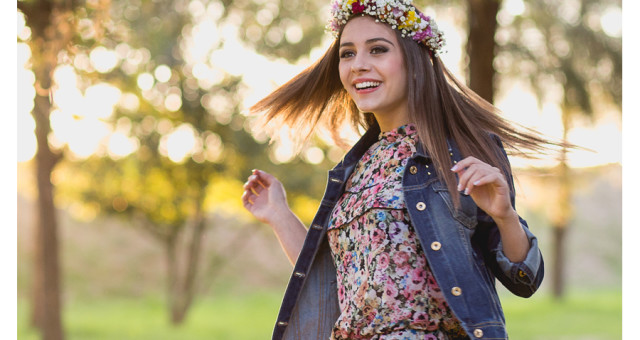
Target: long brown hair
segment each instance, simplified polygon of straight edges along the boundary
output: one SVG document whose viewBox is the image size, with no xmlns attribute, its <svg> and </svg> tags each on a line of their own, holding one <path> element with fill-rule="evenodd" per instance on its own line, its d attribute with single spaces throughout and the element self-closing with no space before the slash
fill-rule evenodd
<svg viewBox="0 0 640 340">
<path fill-rule="evenodd" d="M 500 150 L 492 134 L 499 138 L 512 154 L 527 155 L 523 150 L 538 153 L 555 144 L 539 136 L 535 131 L 524 128 L 515 128 L 514 124 L 501 117 L 497 108 L 482 98 L 455 78 L 443 64 L 440 58 L 429 53 L 428 48 L 408 38 L 403 38 L 398 31 L 394 30 L 402 51 L 407 71 L 409 114 L 410 120 L 416 124 L 420 141 L 429 154 L 434 164 L 439 178 L 444 181 L 456 206 L 460 201 L 456 190 L 457 180 L 449 168 L 453 167 L 446 139 L 451 138 L 457 145 L 463 157 L 473 156 L 504 171 L 506 176 L 511 176 L 508 160 Z M 266 120 L 289 125 L 306 141 L 320 122 L 334 133 L 333 138 L 339 145 L 342 141 L 336 131 L 348 120 L 355 128 L 362 127 L 367 129 L 376 122 L 372 113 L 361 113 L 342 85 L 339 76 L 339 36 L 329 48 L 322 58 L 250 108 L 251 112 L 264 112 Z"/>
</svg>

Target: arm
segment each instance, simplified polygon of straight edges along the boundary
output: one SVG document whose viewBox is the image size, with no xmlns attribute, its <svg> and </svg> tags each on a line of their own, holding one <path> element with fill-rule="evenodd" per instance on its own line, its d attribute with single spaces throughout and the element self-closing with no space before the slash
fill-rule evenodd
<svg viewBox="0 0 640 340">
<path fill-rule="evenodd" d="M 499 230 L 504 254 L 511 262 L 521 262 L 526 258 L 530 245 L 526 234 L 515 210 L 511 204 L 510 188 L 502 172 L 498 169 L 473 157 L 467 157 L 459 162 L 451 170 L 459 174 L 458 190 L 470 195 L 478 207 L 488 214 L 495 222 Z"/>
<path fill-rule="evenodd" d="M 531 296 L 540 285 L 544 275 L 544 263 L 538 245 L 538 240 L 529 230 L 526 222 L 515 213 L 515 203 L 512 177 L 506 178 L 502 172 L 474 158 L 467 158 L 457 163 L 459 164 L 451 170 L 459 174 L 459 190 L 468 192 L 478 207 L 478 224 L 474 238 L 478 245 L 487 265 L 498 279 L 512 292 L 518 296 L 527 297 Z"/>
<path fill-rule="evenodd" d="M 242 197 L 244 207 L 256 217 L 260 221 L 267 224 L 271 227 L 280 243 L 287 257 L 292 264 L 295 264 L 305 239 L 307 231 L 300 219 L 291 211 L 287 203 L 285 190 L 280 181 L 270 174 L 259 170 L 254 170 L 252 174 L 244 185 L 244 191 Z"/>
</svg>

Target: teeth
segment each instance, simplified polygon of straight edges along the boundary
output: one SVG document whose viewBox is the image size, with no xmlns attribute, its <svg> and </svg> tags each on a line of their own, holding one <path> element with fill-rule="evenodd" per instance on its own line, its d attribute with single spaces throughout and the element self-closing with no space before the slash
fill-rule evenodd
<svg viewBox="0 0 640 340">
<path fill-rule="evenodd" d="M 362 89 L 372 87 L 376 87 L 380 85 L 380 82 L 363 82 L 355 84 L 355 87 L 358 89 Z"/>
</svg>

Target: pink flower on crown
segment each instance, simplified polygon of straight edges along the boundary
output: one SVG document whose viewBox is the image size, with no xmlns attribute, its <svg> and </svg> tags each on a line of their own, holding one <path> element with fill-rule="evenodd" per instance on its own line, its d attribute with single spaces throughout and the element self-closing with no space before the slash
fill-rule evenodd
<svg viewBox="0 0 640 340">
<path fill-rule="evenodd" d="M 363 4 L 359 1 L 352 3 L 352 12 L 355 14 L 361 13 L 363 12 L 365 8 L 364 4 Z"/>
<path fill-rule="evenodd" d="M 420 31 L 422 32 L 418 32 L 413 35 L 412 39 L 416 41 L 422 41 L 429 37 L 430 36 L 428 32 L 426 31 Z"/>
</svg>

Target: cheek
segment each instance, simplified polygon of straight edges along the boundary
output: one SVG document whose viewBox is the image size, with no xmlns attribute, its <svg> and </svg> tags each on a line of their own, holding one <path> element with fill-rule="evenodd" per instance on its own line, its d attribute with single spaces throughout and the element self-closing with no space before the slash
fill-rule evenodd
<svg viewBox="0 0 640 340">
<path fill-rule="evenodd" d="M 390 64 L 389 70 L 388 68 L 390 74 L 395 74 L 396 84 L 400 87 L 403 91 L 405 87 L 406 89 L 407 79 L 407 71 L 404 65 L 405 64 L 401 62 L 399 63 L 395 63 L 391 65 Z"/>
<path fill-rule="evenodd" d="M 342 84 L 345 89 L 349 89 L 348 88 L 347 84 L 349 84 L 349 72 L 350 74 L 349 68 L 346 64 L 341 62 L 340 64 L 339 62 L 339 76 Z"/>
</svg>

